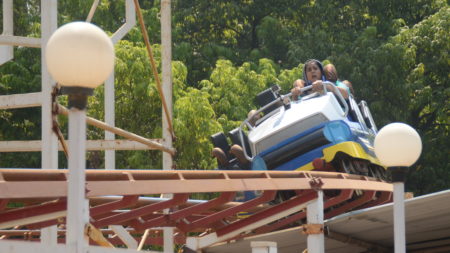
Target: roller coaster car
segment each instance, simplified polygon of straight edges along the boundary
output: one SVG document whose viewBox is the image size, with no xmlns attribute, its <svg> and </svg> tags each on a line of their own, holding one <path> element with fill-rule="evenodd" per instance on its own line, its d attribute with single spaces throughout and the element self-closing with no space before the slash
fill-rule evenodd
<svg viewBox="0 0 450 253">
<path fill-rule="evenodd" d="M 235 135 L 239 133 L 240 143 L 244 143 L 243 147 L 245 158 L 251 163 L 251 170 L 319 170 L 343 172 L 368 176 L 385 179 L 385 168 L 381 166 L 374 153 L 373 144 L 377 129 L 366 102 L 362 100 L 358 105 L 351 95 L 348 100 L 344 100 L 337 88 L 335 87 L 334 93 L 329 91 L 323 94 L 315 93 L 303 97 L 297 101 L 290 101 L 291 94 L 279 95 L 279 88 L 276 86 L 262 92 L 258 95 L 257 100 L 262 107 L 257 112 L 245 120 L 238 129 L 233 130 Z M 252 117 L 261 114 L 265 116 L 255 121 Z M 303 92 L 307 92 L 312 87 L 304 87 Z"/>
<path fill-rule="evenodd" d="M 380 164 L 374 153 L 373 143 L 377 130 L 366 101 L 360 101 L 359 106 L 351 95 L 348 100 L 344 100 L 337 88 L 333 85 L 334 93 L 329 91 L 323 94 L 315 93 L 303 97 L 297 101 L 290 101 L 291 94 L 279 95 L 278 90 L 272 88 L 261 93 L 274 93 L 273 99 L 257 111 L 256 115 L 264 113 L 263 117 L 252 124 L 254 120 L 250 117 L 243 121 L 239 129 L 241 141 L 243 144 L 247 135 L 250 150 L 244 145 L 245 156 L 251 163 L 252 170 L 328 170 L 370 176 L 385 180 L 385 169 Z M 311 87 L 304 87 L 302 92 L 307 92 Z"/>
</svg>

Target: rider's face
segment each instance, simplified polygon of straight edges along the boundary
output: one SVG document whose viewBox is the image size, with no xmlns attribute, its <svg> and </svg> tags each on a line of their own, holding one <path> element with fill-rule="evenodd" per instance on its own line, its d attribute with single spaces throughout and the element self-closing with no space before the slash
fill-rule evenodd
<svg viewBox="0 0 450 253">
<path fill-rule="evenodd" d="M 321 80 L 321 76 L 322 74 L 319 67 L 315 63 L 311 63 L 306 66 L 306 71 L 307 79 L 312 82 L 316 81 L 317 80 Z"/>
</svg>

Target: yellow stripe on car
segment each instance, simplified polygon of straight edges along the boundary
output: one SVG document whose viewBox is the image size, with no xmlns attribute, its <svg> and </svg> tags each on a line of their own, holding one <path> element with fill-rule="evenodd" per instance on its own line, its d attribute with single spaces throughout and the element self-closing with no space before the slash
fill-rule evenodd
<svg viewBox="0 0 450 253">
<path fill-rule="evenodd" d="M 322 150 L 324 155 L 321 159 L 325 160 L 327 163 L 332 161 L 335 157 L 338 152 L 344 153 L 354 158 L 363 159 L 369 161 L 373 164 L 375 164 L 383 167 L 378 159 L 366 153 L 365 151 L 359 143 L 348 141 L 350 142 L 344 142 L 331 146 Z M 312 162 L 309 163 L 295 170 L 310 171 L 314 169 Z"/>
</svg>

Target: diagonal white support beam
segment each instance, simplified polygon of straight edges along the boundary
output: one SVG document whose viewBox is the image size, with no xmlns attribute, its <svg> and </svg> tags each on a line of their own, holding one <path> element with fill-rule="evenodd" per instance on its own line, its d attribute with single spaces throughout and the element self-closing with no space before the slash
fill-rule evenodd
<svg viewBox="0 0 450 253">
<path fill-rule="evenodd" d="M 137 241 L 135 240 L 123 226 L 117 225 L 110 225 L 109 228 L 115 232 L 118 237 L 122 240 L 129 249 L 137 249 L 138 245 Z"/>
<path fill-rule="evenodd" d="M 61 211 L 39 215 L 31 217 L 27 217 L 10 221 L 0 223 L 0 229 L 5 229 L 12 228 L 17 226 L 21 226 L 34 223 L 51 220 L 60 218 L 66 216 L 67 212 L 64 210 L 65 211 Z M 3 251 L 0 250 L 0 252 L 5 252 Z"/>
<path fill-rule="evenodd" d="M 188 237 L 186 242 L 186 246 L 190 249 L 195 250 L 199 250 L 206 247 L 221 241 L 225 241 L 234 237 L 242 233 L 247 232 L 264 225 L 290 215 L 303 209 L 315 200 L 311 200 L 291 208 L 278 213 L 277 214 L 258 221 L 249 225 L 220 236 L 215 232 L 202 237 Z"/>
<path fill-rule="evenodd" d="M 175 154 L 175 150 L 173 148 L 169 148 L 159 143 L 143 137 L 137 135 L 116 127 L 113 127 L 105 123 L 93 118 L 89 117 L 87 117 L 87 123 L 105 130 L 113 132 L 116 134 L 131 140 L 133 140 L 149 146 L 149 147 L 157 149 L 174 154 Z M 60 114 L 67 115 L 68 115 L 68 109 L 60 105 L 59 105 L 58 109 Z"/>
<path fill-rule="evenodd" d="M 115 44 L 125 36 L 136 24 L 136 16 L 135 7 L 133 1 L 134 0 L 126 0 L 126 11 L 125 15 L 126 19 L 126 22 L 113 34 L 111 38 L 114 44 Z"/>
<path fill-rule="evenodd" d="M 99 3 L 99 0 L 94 0 L 88 15 L 86 21 L 90 23 L 94 15 Z"/>
</svg>

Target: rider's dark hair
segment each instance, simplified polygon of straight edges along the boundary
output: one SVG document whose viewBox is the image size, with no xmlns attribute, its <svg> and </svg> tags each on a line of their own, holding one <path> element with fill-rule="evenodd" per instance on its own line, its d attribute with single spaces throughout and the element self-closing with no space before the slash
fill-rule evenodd
<svg viewBox="0 0 450 253">
<path fill-rule="evenodd" d="M 321 72 L 321 77 L 322 81 L 326 81 L 326 78 L 324 74 L 324 71 L 322 63 L 318 60 L 314 59 L 310 59 L 305 62 L 303 70 L 303 78 L 306 84 L 306 86 L 308 86 L 312 84 L 311 81 L 308 80 L 306 73 L 306 69 L 308 65 L 313 64 L 314 64 L 319 67 L 319 68 Z"/>
</svg>

